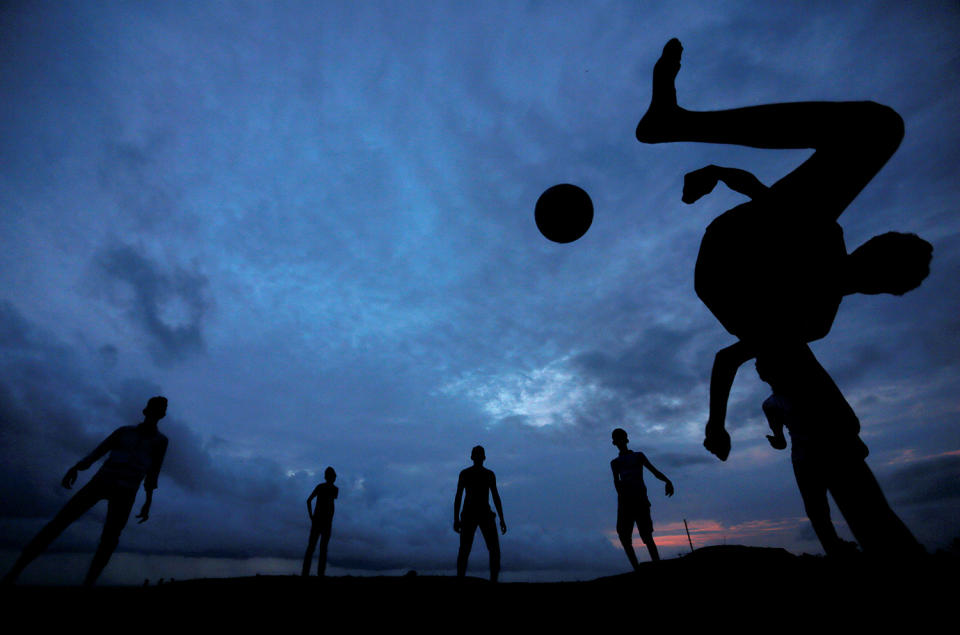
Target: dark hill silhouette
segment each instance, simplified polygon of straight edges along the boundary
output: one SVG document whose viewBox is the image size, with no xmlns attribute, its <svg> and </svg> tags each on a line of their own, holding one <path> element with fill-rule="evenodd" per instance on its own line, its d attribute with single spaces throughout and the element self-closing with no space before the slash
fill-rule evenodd
<svg viewBox="0 0 960 635">
<path fill-rule="evenodd" d="M 417 632 L 436 632 L 462 628 L 482 605 L 484 618 L 475 628 L 509 627 L 511 631 L 544 632 L 543 628 L 568 626 L 572 621 L 585 620 L 599 628 L 635 625 L 640 618 L 647 627 L 659 626 L 677 628 L 784 624 L 856 624 L 858 628 L 909 619 L 912 630 L 952 616 L 960 564 L 957 558 L 943 553 L 893 568 L 889 561 L 863 558 L 833 561 L 817 556 L 796 556 L 783 549 L 732 546 L 703 547 L 683 557 L 640 564 L 638 571 L 581 582 L 491 584 L 484 579 L 429 576 L 303 578 L 299 575 L 187 580 L 147 587 L 80 588 L 22 586 L 0 589 L 0 607 L 8 620 L 68 624 L 86 620 L 81 616 L 110 615 L 111 624 L 149 624 L 151 628 L 184 628 L 244 626 L 244 632 L 271 631 L 299 620 L 315 606 L 364 633 L 375 627 L 416 628 Z M 469 594 L 462 593 L 464 584 L 472 587 Z"/>
</svg>

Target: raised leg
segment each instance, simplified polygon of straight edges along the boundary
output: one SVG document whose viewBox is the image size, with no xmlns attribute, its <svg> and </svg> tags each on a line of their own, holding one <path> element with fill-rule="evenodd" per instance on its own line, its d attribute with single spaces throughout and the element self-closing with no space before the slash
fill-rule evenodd
<svg viewBox="0 0 960 635">
<path fill-rule="evenodd" d="M 638 140 L 644 143 L 687 142 L 730 144 L 772 149 L 816 149 L 814 155 L 771 188 L 773 194 L 787 196 L 802 205 L 819 205 L 824 215 L 835 220 L 894 153 L 903 137 L 903 120 L 891 108 L 871 102 L 806 102 L 769 104 L 728 110 L 699 112 L 686 110 L 677 105 L 674 81 L 680 66 L 682 47 L 674 38 L 664 47 L 663 54 L 654 67 L 651 104 L 635 130 Z"/>
</svg>

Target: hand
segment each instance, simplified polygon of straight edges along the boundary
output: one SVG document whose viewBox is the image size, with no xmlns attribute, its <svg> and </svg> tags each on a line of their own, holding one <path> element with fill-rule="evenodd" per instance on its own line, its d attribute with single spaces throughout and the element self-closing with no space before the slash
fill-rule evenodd
<svg viewBox="0 0 960 635">
<path fill-rule="evenodd" d="M 718 179 L 715 172 L 715 166 L 711 165 L 705 167 L 691 172 L 685 175 L 682 199 L 683 203 L 692 204 L 703 196 L 710 193 L 718 183 Z"/>
<path fill-rule="evenodd" d="M 501 533 L 504 534 L 506 533 L 507 529 L 504 521 L 501 519 L 499 524 L 500 524 Z"/>
<path fill-rule="evenodd" d="M 73 484 L 75 483 L 78 475 L 78 471 L 76 466 L 70 468 L 63 478 L 61 483 L 64 488 L 68 489 L 72 489 Z"/>
<path fill-rule="evenodd" d="M 705 438 L 703 444 L 706 449 L 717 457 L 724 462 L 728 457 L 731 449 L 731 440 L 729 435 L 723 427 L 712 427 L 708 422 Z"/>
<path fill-rule="evenodd" d="M 459 520 L 455 518 L 454 522 L 453 527 L 454 532 L 459 534 L 461 529 L 461 524 Z"/>
<path fill-rule="evenodd" d="M 149 505 L 145 504 L 142 508 L 140 512 L 136 517 L 136 518 L 140 519 L 137 524 L 141 524 L 145 522 L 149 519 Z"/>
<path fill-rule="evenodd" d="M 665 485 L 665 494 L 667 497 L 671 497 L 674 493 L 674 488 L 672 483 L 668 480 Z"/>
<path fill-rule="evenodd" d="M 767 440 L 774 449 L 779 450 L 783 450 L 787 448 L 787 443 L 785 437 L 781 434 L 777 435 L 766 435 Z"/>
</svg>

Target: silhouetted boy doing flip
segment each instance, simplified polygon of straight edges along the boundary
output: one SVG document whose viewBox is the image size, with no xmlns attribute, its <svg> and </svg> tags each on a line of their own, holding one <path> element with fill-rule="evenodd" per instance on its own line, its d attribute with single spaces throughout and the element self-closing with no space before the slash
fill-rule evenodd
<svg viewBox="0 0 960 635">
<path fill-rule="evenodd" d="M 136 499 L 137 490 L 142 481 L 147 497 L 137 517 L 141 524 L 148 519 L 154 491 L 168 443 L 168 438 L 158 431 L 156 423 L 166 415 L 167 401 L 163 396 L 151 397 L 143 411 L 144 421 L 136 426 L 119 427 L 90 454 L 68 470 L 62 481 L 63 488 L 71 489 L 77 478 L 78 471 L 87 469 L 109 452 L 109 456 L 93 478 L 73 496 L 53 519 L 24 548 L 19 558 L 4 579 L 5 584 L 14 582 L 25 567 L 39 555 L 71 524 L 101 500 L 108 500 L 107 513 L 99 545 L 91 563 L 84 584 L 88 586 L 94 584 L 115 550 Z"/>
<path fill-rule="evenodd" d="M 490 581 L 497 582 L 500 566 L 500 548 L 494 520 L 499 513 L 501 532 L 505 534 L 506 529 L 501 502 L 497 489 L 494 472 L 483 467 L 485 456 L 484 447 L 477 445 L 472 450 L 471 455 L 474 465 L 461 471 L 458 481 L 455 499 L 454 531 L 460 534 L 460 544 L 457 561 L 457 577 L 464 577 L 476 529 L 479 527 L 489 552 L 490 568 Z M 497 511 L 496 514 L 490 509 L 488 500 L 491 494 Z M 465 491 L 466 495 L 461 515 L 461 502 Z"/>
<path fill-rule="evenodd" d="M 333 485 L 337 475 L 332 467 L 327 467 L 324 473 L 325 482 L 317 485 L 307 500 L 308 514 L 312 521 L 311 530 L 302 566 L 302 576 L 308 576 L 311 562 L 318 538 L 320 538 L 317 572 L 317 576 L 324 576 L 326 564 L 328 546 L 330 538 L 334 513 L 334 501 L 338 496 L 338 488 Z M 316 498 L 316 506 L 311 508 L 311 503 Z"/>
<path fill-rule="evenodd" d="M 635 571 L 639 565 L 632 543 L 633 526 L 636 525 L 643 543 L 647 546 L 651 560 L 656 561 L 660 559 L 652 534 L 653 526 L 650 511 L 650 504 L 643 478 L 644 466 L 657 478 L 665 483 L 665 495 L 669 497 L 673 495 L 674 489 L 671 481 L 654 467 L 642 452 L 635 452 L 628 449 L 628 436 L 625 430 L 618 428 L 612 431 L 612 442 L 619 450 L 619 455 L 611 461 L 614 483 L 618 496 L 617 521 L 617 532 L 624 550 Z"/>
</svg>

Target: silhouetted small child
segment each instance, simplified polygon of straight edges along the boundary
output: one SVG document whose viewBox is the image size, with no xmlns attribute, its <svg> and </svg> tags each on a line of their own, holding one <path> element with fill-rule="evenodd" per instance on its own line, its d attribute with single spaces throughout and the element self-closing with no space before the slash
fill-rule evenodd
<svg viewBox="0 0 960 635">
<path fill-rule="evenodd" d="M 304 558 L 302 570 L 302 576 L 308 576 L 311 562 L 318 538 L 320 539 L 317 572 L 318 576 L 325 576 L 325 571 L 328 545 L 330 538 L 334 513 L 334 501 L 338 496 L 338 489 L 334 484 L 336 477 L 336 471 L 331 467 L 327 467 L 324 473 L 325 482 L 317 485 L 307 500 L 308 514 L 312 521 L 311 530 Z M 311 503 L 315 498 L 317 501 L 315 507 L 311 507 Z"/>
</svg>

